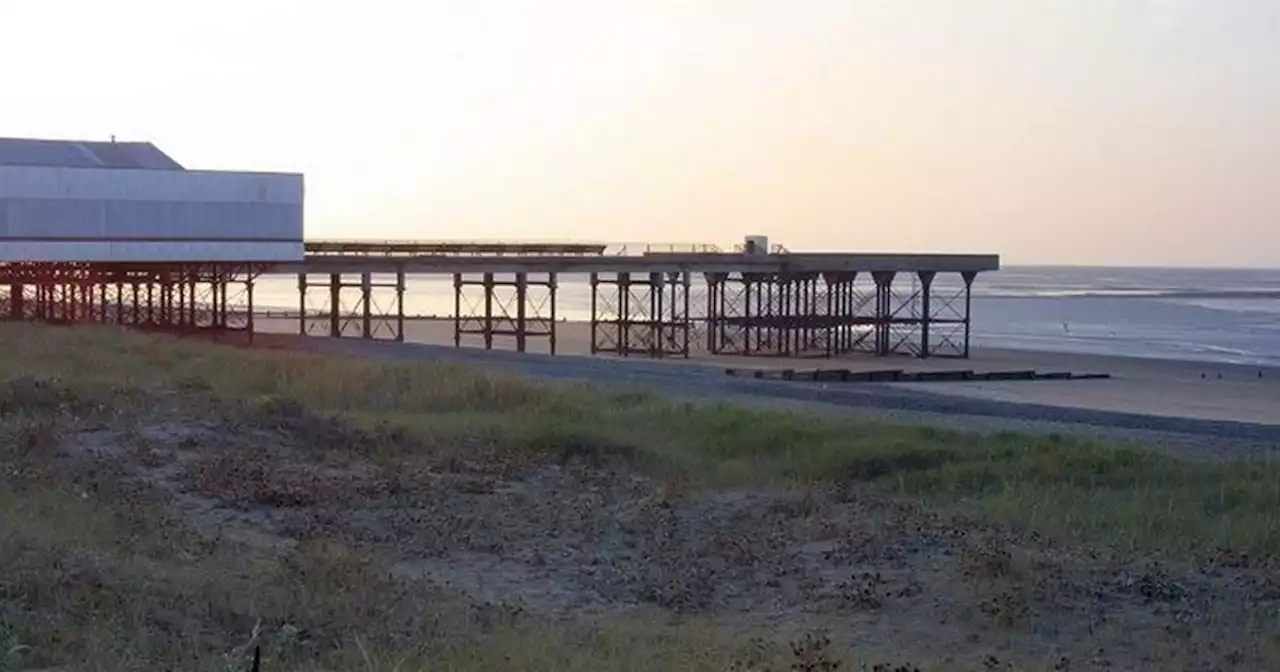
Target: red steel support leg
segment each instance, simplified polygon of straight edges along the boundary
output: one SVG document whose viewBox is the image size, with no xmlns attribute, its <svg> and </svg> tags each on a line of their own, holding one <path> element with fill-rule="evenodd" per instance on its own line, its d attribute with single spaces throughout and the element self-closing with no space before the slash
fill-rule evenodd
<svg viewBox="0 0 1280 672">
<path fill-rule="evenodd" d="M 20 284 L 10 284 L 10 305 L 9 305 L 10 319 L 18 320 L 23 318 L 24 314 L 24 286 Z"/>
<path fill-rule="evenodd" d="M 176 326 L 180 328 L 185 328 L 187 324 L 187 302 L 188 304 L 187 289 L 188 285 L 185 279 L 177 279 L 177 292 L 178 290 L 177 305 L 175 306 L 176 314 L 174 318 L 176 321 Z"/>
<path fill-rule="evenodd" d="M 197 293 L 197 281 L 194 274 L 189 281 L 189 290 L 188 295 L 189 301 L 190 319 L 188 324 L 190 328 L 194 330 L 198 325 L 198 317 L 197 310 L 198 306 Z"/>
</svg>

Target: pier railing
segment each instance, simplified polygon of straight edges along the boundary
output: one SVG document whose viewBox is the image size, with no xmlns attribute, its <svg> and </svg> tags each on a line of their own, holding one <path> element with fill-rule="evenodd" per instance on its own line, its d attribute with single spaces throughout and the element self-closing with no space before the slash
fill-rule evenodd
<svg viewBox="0 0 1280 672">
<path fill-rule="evenodd" d="M 595 242 L 500 241 L 432 241 L 410 240 L 345 240 L 328 239 L 306 241 L 303 246 L 308 256 L 364 256 L 387 257 L 462 256 L 637 256 L 656 253 L 723 254 L 721 246 L 705 243 Z"/>
<path fill-rule="evenodd" d="M 598 256 L 604 253 L 606 245 L 597 243 L 565 242 L 416 241 L 400 240 L 312 240 L 304 242 L 304 250 L 308 256 L 366 256 L 389 257 L 458 256 Z"/>
</svg>

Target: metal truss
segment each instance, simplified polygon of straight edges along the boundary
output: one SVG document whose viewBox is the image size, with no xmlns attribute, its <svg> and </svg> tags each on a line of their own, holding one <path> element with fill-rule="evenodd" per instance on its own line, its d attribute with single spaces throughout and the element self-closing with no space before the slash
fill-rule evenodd
<svg viewBox="0 0 1280 672">
<path fill-rule="evenodd" d="M 549 354 L 555 354 L 557 346 L 556 315 L 557 274 L 553 272 L 534 274 L 516 272 L 509 281 L 493 273 L 482 273 L 479 279 L 467 274 L 455 274 L 454 344 L 461 348 L 469 337 L 480 336 L 485 349 L 493 349 L 496 337 L 514 338 L 517 352 L 527 352 L 529 338 L 547 340 Z"/>
<path fill-rule="evenodd" d="M 42 263 L 0 263 L 0 315 L 13 320 L 31 320 L 63 324 L 103 323 L 177 332 L 245 332 L 253 336 L 253 283 L 264 269 L 262 265 L 227 263 L 146 263 L 132 264 L 110 263 Z"/>
<path fill-rule="evenodd" d="M 708 291 L 707 310 L 707 349 L 714 354 L 759 355 L 801 357 L 830 355 L 838 342 L 835 315 L 843 306 L 844 297 L 834 295 L 819 274 L 723 274 L 707 274 Z"/>
<path fill-rule="evenodd" d="M 392 281 L 368 272 L 357 274 L 298 275 L 299 305 L 299 335 L 321 335 L 333 338 L 353 337 L 372 340 L 404 341 L 404 316 L 403 298 L 406 286 L 404 270 L 397 270 Z"/>
<path fill-rule="evenodd" d="M 932 291 L 929 297 L 929 319 L 924 333 L 928 343 L 929 356 L 961 358 L 968 358 L 970 353 L 971 299 L 972 285 L 976 277 L 976 273 L 967 272 L 958 274 L 962 283 L 957 286 L 940 286 L 932 282 Z"/>
<path fill-rule="evenodd" d="M 833 357 L 861 351 L 880 356 L 902 354 L 920 357 L 941 356 L 968 356 L 969 290 L 974 274 L 963 274 L 966 283 L 958 293 L 935 294 L 935 272 L 901 273 L 886 271 L 859 273 L 850 271 L 818 274 L 755 274 L 707 273 L 706 348 L 712 354 L 800 357 L 814 356 Z"/>
<path fill-rule="evenodd" d="M 607 352 L 625 356 L 637 354 L 655 357 L 676 356 L 689 357 L 694 326 L 690 313 L 691 277 L 686 273 L 652 273 L 639 275 L 623 272 L 614 274 L 592 273 L 590 279 L 592 295 L 591 353 Z"/>
</svg>

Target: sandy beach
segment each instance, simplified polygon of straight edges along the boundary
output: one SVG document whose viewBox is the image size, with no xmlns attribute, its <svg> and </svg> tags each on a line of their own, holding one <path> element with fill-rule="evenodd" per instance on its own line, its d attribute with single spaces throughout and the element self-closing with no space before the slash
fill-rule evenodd
<svg viewBox="0 0 1280 672">
<path fill-rule="evenodd" d="M 831 359 L 719 356 L 695 348 L 688 359 L 630 357 L 626 359 L 671 365 L 721 368 L 842 368 L 851 370 L 898 369 L 911 371 L 969 369 L 976 371 L 1027 370 L 1111 374 L 1108 380 L 893 383 L 896 388 L 975 399 L 1141 414 L 1165 417 L 1280 425 L 1280 369 L 1204 362 L 1031 351 L 974 348 L 969 359 L 921 359 L 904 356 L 881 357 L 854 355 Z M 450 320 L 406 320 L 406 342 L 443 346 L 453 346 L 453 324 Z M 557 355 L 590 356 L 590 324 L 577 322 L 557 323 Z M 255 326 L 260 333 L 297 334 L 297 321 L 260 317 Z M 529 338 L 527 352 L 548 353 L 547 338 Z M 514 337 L 496 337 L 494 350 L 515 351 Z M 462 344 L 465 349 L 484 349 L 479 336 L 466 335 Z M 313 335 L 323 337 L 328 325 L 317 319 L 313 325 Z M 359 333 L 357 323 L 347 326 L 353 336 Z M 604 354 L 594 356 L 604 361 L 617 356 Z M 391 332 L 383 331 L 378 337 L 387 338 Z"/>
</svg>

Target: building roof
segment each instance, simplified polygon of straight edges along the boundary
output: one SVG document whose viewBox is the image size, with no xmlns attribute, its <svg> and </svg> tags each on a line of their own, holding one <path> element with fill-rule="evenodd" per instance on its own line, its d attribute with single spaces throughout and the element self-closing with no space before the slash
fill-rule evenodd
<svg viewBox="0 0 1280 672">
<path fill-rule="evenodd" d="M 0 138 L 0 165 L 87 168 L 117 168 L 175 170 L 184 170 L 182 166 L 149 142 L 106 142 L 12 138 Z"/>
</svg>

